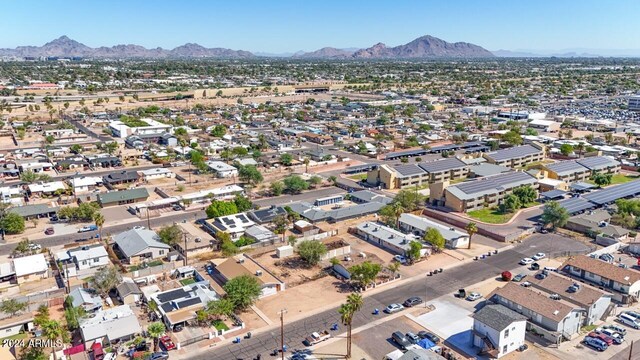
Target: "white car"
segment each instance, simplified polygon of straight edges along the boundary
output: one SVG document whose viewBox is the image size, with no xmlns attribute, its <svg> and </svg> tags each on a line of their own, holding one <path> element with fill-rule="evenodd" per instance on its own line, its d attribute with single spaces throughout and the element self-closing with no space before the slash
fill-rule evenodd
<svg viewBox="0 0 640 360">
<path fill-rule="evenodd" d="M 541 252 L 538 253 L 536 253 L 533 257 L 532 255 L 532 259 L 536 261 L 539 260 L 546 258 L 546 254 Z"/>
<path fill-rule="evenodd" d="M 33 243 L 29 243 L 28 246 L 29 250 L 33 250 L 31 251 L 37 250 L 41 250 L 42 248 L 43 247 L 39 244 Z"/>
<path fill-rule="evenodd" d="M 520 260 L 519 264 L 522 265 L 528 265 L 534 262 L 535 260 L 531 258 L 524 258 Z"/>
<path fill-rule="evenodd" d="M 481 298 L 482 297 L 480 293 L 476 292 L 472 292 L 467 296 L 466 300 L 471 301 L 475 301 Z"/>
<path fill-rule="evenodd" d="M 395 303 L 388 305 L 383 311 L 389 314 L 391 314 L 400 311 L 404 309 L 404 306 L 400 304 L 396 303 Z"/>
<path fill-rule="evenodd" d="M 407 263 L 407 259 L 404 256 L 400 255 L 395 255 L 394 258 L 394 260 L 402 264 L 406 264 Z"/>
</svg>

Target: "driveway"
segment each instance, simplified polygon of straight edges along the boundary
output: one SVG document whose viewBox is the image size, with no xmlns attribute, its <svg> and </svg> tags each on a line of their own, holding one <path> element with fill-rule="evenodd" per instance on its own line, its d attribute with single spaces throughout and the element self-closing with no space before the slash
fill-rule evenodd
<svg viewBox="0 0 640 360">
<path fill-rule="evenodd" d="M 471 330 L 473 326 L 473 320 L 471 317 L 475 307 L 480 302 L 471 302 L 455 298 L 451 296 L 445 296 L 428 303 L 435 306 L 435 310 L 422 315 L 416 318 L 417 322 L 421 324 L 424 328 L 432 331 L 442 338 L 446 344 L 458 349 L 473 357 L 478 351 L 472 347 L 472 335 Z"/>
</svg>

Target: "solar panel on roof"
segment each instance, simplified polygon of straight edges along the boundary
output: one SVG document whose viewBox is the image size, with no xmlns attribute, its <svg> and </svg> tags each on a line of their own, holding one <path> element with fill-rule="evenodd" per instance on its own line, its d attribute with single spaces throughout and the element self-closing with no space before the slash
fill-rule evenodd
<svg viewBox="0 0 640 360">
<path fill-rule="evenodd" d="M 404 176 L 408 176 L 420 174 L 424 173 L 425 171 L 416 165 L 412 164 L 407 164 L 409 165 L 404 165 L 396 166 L 394 169 Z"/>
<path fill-rule="evenodd" d="M 201 302 L 200 298 L 196 297 L 197 298 L 192 298 L 182 301 L 177 304 L 179 308 L 183 308 L 194 305 L 198 304 Z"/>
<path fill-rule="evenodd" d="M 571 160 L 572 161 L 565 161 L 547 165 L 546 167 L 550 170 L 559 173 L 571 172 L 580 171 L 584 171 L 588 169 L 586 168 L 575 161 Z"/>
<path fill-rule="evenodd" d="M 577 160 L 577 162 L 586 167 L 592 169 L 599 169 L 617 164 L 617 161 L 611 159 L 606 157 L 591 157 Z"/>
<path fill-rule="evenodd" d="M 540 150 L 530 145 L 522 145 L 524 146 L 519 146 L 505 149 L 496 151 L 488 154 L 492 158 L 498 161 L 516 158 L 522 157 L 540 152 Z"/>
<path fill-rule="evenodd" d="M 477 180 L 454 185 L 460 190 L 467 194 L 470 194 L 482 192 L 489 190 L 495 189 L 516 183 L 525 181 L 532 180 L 532 176 L 524 172 L 511 172 L 483 178 Z"/>
<path fill-rule="evenodd" d="M 463 162 L 456 158 L 448 158 L 450 159 L 439 160 L 418 164 L 419 167 L 428 172 L 436 172 L 449 170 L 454 169 L 462 168 L 468 166 Z"/>
<path fill-rule="evenodd" d="M 250 222 L 246 217 L 245 215 L 241 214 L 237 216 L 239 217 L 238 218 L 244 223 L 248 223 Z"/>
<path fill-rule="evenodd" d="M 595 208 L 596 205 L 580 197 L 571 198 L 559 201 L 558 204 L 567 210 L 568 214 L 574 214 L 578 212 L 590 209 Z"/>
</svg>

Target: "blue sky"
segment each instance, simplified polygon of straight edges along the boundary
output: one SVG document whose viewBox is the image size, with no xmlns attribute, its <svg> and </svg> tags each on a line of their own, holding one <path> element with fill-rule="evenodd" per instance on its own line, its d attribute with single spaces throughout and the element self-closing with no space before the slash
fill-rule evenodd
<svg viewBox="0 0 640 360">
<path fill-rule="evenodd" d="M 490 50 L 505 49 L 533 49 L 552 50 L 582 48 L 597 49 L 640 49 L 640 5 L 637 0 L 350 0 L 228 0 L 224 1 L 186 0 L 68 0 L 64 1 L 4 0 L 1 7 L 3 15 L 0 24 L 0 47 L 14 47 L 20 45 L 41 45 L 64 34 L 91 47 L 131 43 L 152 47 L 172 48 L 192 41 L 208 47 L 223 47 L 259 52 L 294 52 L 300 50 L 314 50 L 325 46 L 346 47 L 368 47 L 380 41 L 392 47 L 429 33 L 450 42 L 463 41 L 477 44 Z"/>
</svg>

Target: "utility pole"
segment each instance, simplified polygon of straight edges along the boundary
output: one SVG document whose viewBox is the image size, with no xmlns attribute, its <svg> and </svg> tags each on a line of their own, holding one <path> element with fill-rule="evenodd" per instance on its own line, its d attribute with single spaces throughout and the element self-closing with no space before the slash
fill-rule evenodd
<svg viewBox="0 0 640 360">
<path fill-rule="evenodd" d="M 71 293 L 70 292 L 70 284 L 68 268 L 68 263 L 69 262 L 65 263 L 65 275 L 67 282 L 67 294 Z"/>
<path fill-rule="evenodd" d="M 281 331 L 281 359 L 283 360 L 285 359 L 284 354 L 284 314 L 288 312 L 287 311 L 285 307 L 284 309 L 280 310 L 279 315 L 280 313 Z"/>
<path fill-rule="evenodd" d="M 184 247 L 183 252 L 184 262 L 184 266 L 187 266 L 188 262 L 187 255 L 187 233 L 185 232 L 183 232 L 184 238 Z"/>
<path fill-rule="evenodd" d="M 147 226 L 148 229 L 151 230 L 150 219 L 149 211 L 149 207 L 146 207 Z"/>
</svg>

